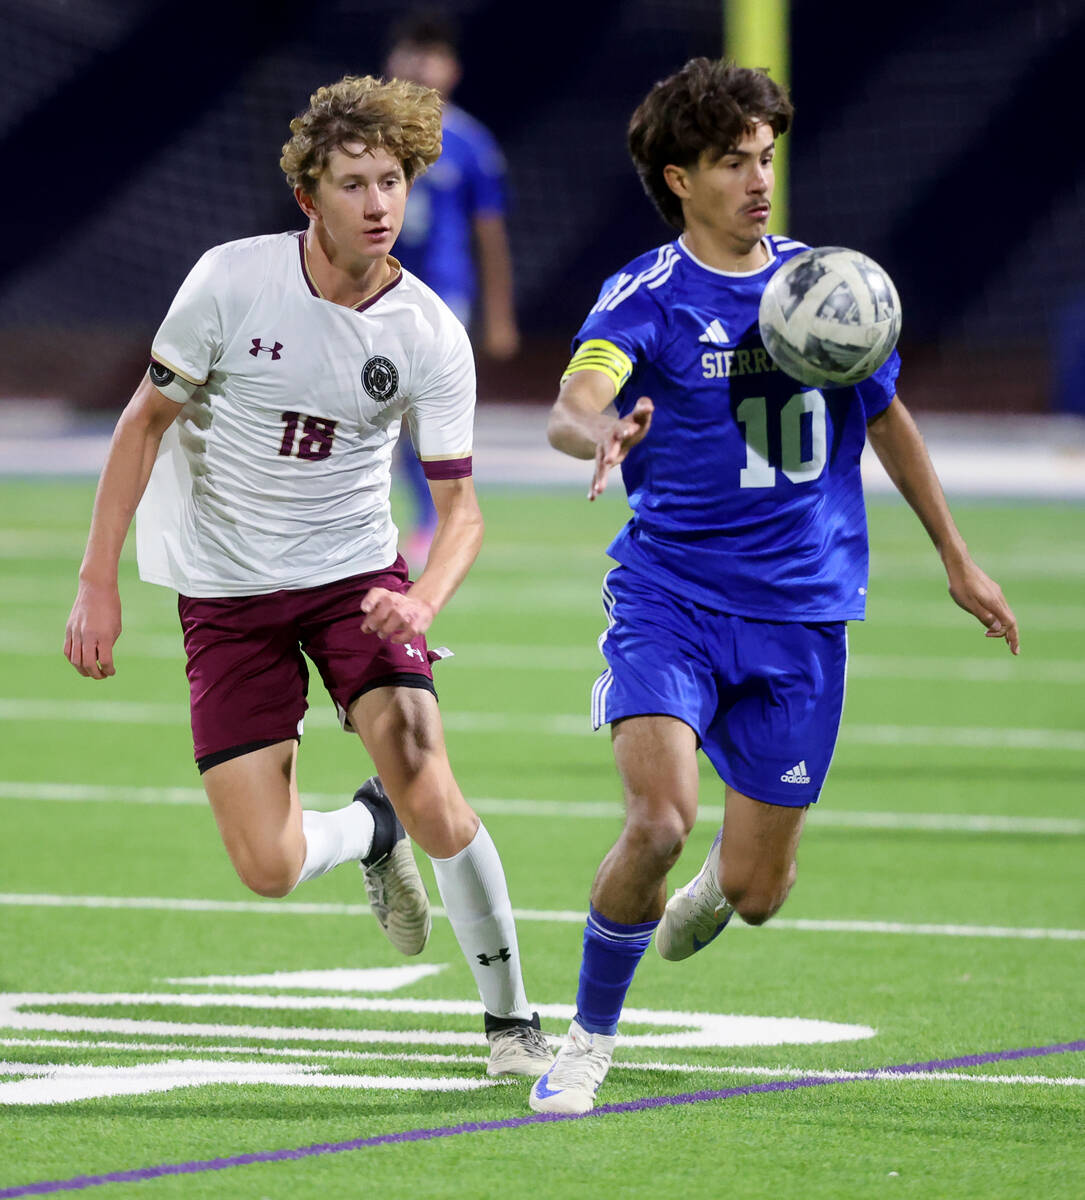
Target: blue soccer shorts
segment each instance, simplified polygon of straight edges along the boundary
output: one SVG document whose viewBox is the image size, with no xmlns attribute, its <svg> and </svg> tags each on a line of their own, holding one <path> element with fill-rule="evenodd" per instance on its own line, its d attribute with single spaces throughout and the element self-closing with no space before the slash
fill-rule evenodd
<svg viewBox="0 0 1085 1200">
<path fill-rule="evenodd" d="M 622 566 L 609 571 L 602 590 L 608 626 L 599 643 L 608 665 L 591 692 L 593 728 L 638 715 L 661 714 L 678 718 L 695 730 L 703 750 L 723 780 L 739 792 L 768 803 L 798 808 L 816 802 L 828 772 L 838 734 L 845 693 L 847 644 L 846 623 L 778 623 L 735 616 L 702 607 Z"/>
</svg>

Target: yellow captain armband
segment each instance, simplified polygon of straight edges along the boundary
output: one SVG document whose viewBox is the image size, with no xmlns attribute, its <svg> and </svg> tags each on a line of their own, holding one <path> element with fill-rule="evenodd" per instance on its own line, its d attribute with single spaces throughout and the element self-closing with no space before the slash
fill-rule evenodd
<svg viewBox="0 0 1085 1200">
<path fill-rule="evenodd" d="M 585 370 L 596 370 L 604 374 L 614 383 L 616 392 L 620 392 L 632 373 L 633 363 L 627 354 L 611 342 L 603 339 L 590 339 L 581 344 L 574 354 L 561 379 L 562 385 L 572 374 Z"/>
</svg>

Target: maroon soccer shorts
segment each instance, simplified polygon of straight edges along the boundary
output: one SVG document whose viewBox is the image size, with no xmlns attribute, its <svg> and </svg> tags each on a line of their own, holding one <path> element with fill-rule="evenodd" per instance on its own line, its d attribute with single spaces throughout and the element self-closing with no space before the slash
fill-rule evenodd
<svg viewBox="0 0 1085 1200">
<path fill-rule="evenodd" d="M 343 722 L 351 702 L 372 688 L 391 685 L 434 690 L 429 653 L 423 636 L 401 646 L 362 632 L 360 601 L 373 586 L 403 594 L 410 586 L 406 564 L 401 555 L 388 570 L 352 577 L 314 588 L 278 591 L 258 596 L 205 599 L 180 596 L 178 605 L 186 650 L 195 759 L 201 771 L 260 746 L 300 737 L 302 719 L 307 708 L 308 670 L 305 655 L 315 664 Z"/>
</svg>

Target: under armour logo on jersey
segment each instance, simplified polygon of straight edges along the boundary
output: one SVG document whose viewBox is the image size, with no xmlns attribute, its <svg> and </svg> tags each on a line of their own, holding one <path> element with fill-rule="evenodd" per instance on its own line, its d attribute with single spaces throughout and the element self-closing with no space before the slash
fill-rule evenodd
<svg viewBox="0 0 1085 1200">
<path fill-rule="evenodd" d="M 408 657 L 416 657 L 420 662 L 424 662 L 425 660 L 423 653 L 417 648 L 413 646 L 407 645 L 405 649 Z"/>
<path fill-rule="evenodd" d="M 717 319 L 713 319 L 711 323 L 706 327 L 698 339 L 700 343 L 719 344 L 728 344 L 731 340 L 721 322 Z"/>
<path fill-rule="evenodd" d="M 284 345 L 276 340 L 272 346 L 263 346 L 260 338 L 252 338 L 252 348 L 248 351 L 253 357 L 257 357 L 261 351 L 270 353 L 273 360 L 278 360 L 282 357 L 280 353 Z"/>
<path fill-rule="evenodd" d="M 489 956 L 484 953 L 480 953 L 476 956 L 479 962 L 486 967 L 498 961 L 504 962 L 508 962 L 511 957 L 508 947 L 501 947 L 496 954 Z"/>
</svg>

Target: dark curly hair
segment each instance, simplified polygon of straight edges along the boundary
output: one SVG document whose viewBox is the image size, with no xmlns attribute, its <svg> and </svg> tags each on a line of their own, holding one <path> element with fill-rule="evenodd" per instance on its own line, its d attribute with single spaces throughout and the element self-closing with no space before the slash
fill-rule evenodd
<svg viewBox="0 0 1085 1200">
<path fill-rule="evenodd" d="M 628 149 L 646 192 L 665 221 L 678 230 L 685 228 L 681 202 L 668 186 L 662 173 L 667 165 L 687 167 L 696 164 L 707 150 L 716 160 L 735 147 L 757 122 L 767 123 L 777 137 L 788 130 L 794 112 L 785 88 L 771 79 L 765 71 L 738 67 L 732 62 L 701 57 L 690 60 L 679 72 L 657 83 L 633 113 L 628 130 Z"/>
</svg>

